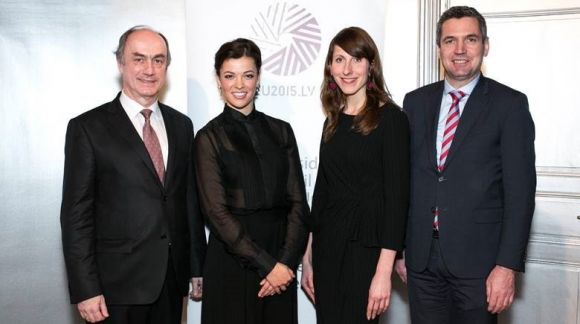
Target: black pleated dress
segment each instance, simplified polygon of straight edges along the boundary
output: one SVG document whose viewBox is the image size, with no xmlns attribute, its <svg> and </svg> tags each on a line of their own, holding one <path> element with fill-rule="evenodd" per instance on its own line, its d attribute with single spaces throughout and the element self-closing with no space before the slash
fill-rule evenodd
<svg viewBox="0 0 580 324">
<path fill-rule="evenodd" d="M 393 105 L 387 105 L 381 109 L 381 119 L 377 128 L 366 136 L 352 130 L 354 116 L 344 114 L 340 115 L 336 132 L 328 142 L 320 144 L 320 164 L 314 192 L 312 212 L 313 232 L 312 258 L 316 299 L 317 324 L 339 324 L 378 323 L 378 318 L 373 321 L 366 320 L 369 287 L 375 272 L 381 248 L 402 250 L 409 197 L 409 127 L 407 118 L 399 108 Z"/>
<path fill-rule="evenodd" d="M 210 229 L 210 235 L 203 277 L 202 324 L 242 324 L 297 323 L 297 286 L 295 280 L 283 294 L 261 298 L 257 296 L 261 287 L 259 283 L 273 268 L 276 262 L 281 262 L 295 271 L 305 247 L 307 232 L 304 221 L 308 215 L 303 176 L 296 142 L 290 125 L 255 110 L 246 116 L 235 110 L 226 106 L 221 114 L 211 121 L 197 133 L 195 141 L 195 153 L 196 173 L 202 210 Z"/>
</svg>

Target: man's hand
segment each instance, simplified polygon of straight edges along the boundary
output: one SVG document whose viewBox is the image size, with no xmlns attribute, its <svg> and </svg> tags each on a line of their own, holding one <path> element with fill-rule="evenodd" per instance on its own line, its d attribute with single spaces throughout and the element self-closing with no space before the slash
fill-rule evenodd
<svg viewBox="0 0 580 324">
<path fill-rule="evenodd" d="M 88 322 L 93 323 L 99 322 L 105 320 L 109 315 L 105 302 L 104 295 L 99 295 L 83 301 L 77 304 L 78 309 L 81 317 Z"/>
<path fill-rule="evenodd" d="M 515 292 L 515 271 L 498 265 L 496 265 L 486 280 L 486 290 L 488 307 L 488 311 L 494 314 L 498 314 L 508 308 L 513 303 Z"/>
<path fill-rule="evenodd" d="M 396 259 L 395 262 L 394 267 L 396 272 L 405 285 L 407 282 L 407 272 L 404 258 L 400 258 L 402 259 Z"/>
<path fill-rule="evenodd" d="M 303 259 L 302 266 L 301 286 L 311 300 L 314 305 L 315 303 L 314 282 L 313 269 L 310 261 L 305 255 Z"/>
<path fill-rule="evenodd" d="M 203 278 L 201 277 L 193 277 L 195 278 L 191 278 L 191 282 L 192 288 L 189 296 L 191 300 L 195 301 L 199 301 L 202 299 L 203 291 Z"/>
</svg>

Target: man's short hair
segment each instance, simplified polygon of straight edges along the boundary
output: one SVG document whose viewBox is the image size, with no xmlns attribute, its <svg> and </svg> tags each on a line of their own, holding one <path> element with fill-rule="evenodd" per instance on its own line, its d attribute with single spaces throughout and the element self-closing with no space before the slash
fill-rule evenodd
<svg viewBox="0 0 580 324">
<path fill-rule="evenodd" d="M 457 19 L 465 17 L 472 17 L 476 18 L 479 24 L 479 29 L 482 36 L 482 40 L 485 41 L 488 39 L 486 22 L 483 16 L 474 8 L 466 6 L 453 6 L 444 12 L 441 16 L 437 24 L 436 33 L 436 42 L 437 46 L 440 46 L 442 33 L 442 26 L 444 22 L 450 19 L 456 18 Z"/>
<path fill-rule="evenodd" d="M 124 50 L 128 39 L 131 34 L 137 31 L 142 30 L 148 30 L 153 32 L 159 35 L 164 41 L 166 46 L 167 52 L 167 67 L 171 62 L 171 56 L 170 52 L 167 38 L 161 33 L 157 31 L 146 25 L 137 25 L 132 27 L 123 33 L 119 39 L 118 47 L 114 53 L 116 55 L 116 59 L 119 64 L 124 64 Z"/>
</svg>

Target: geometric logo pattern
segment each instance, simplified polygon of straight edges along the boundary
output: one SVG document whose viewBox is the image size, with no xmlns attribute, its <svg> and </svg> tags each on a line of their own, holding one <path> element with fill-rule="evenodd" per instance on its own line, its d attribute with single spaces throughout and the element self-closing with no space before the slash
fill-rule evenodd
<svg viewBox="0 0 580 324">
<path fill-rule="evenodd" d="M 266 12 L 260 12 L 251 25 L 254 39 L 264 54 L 262 68 L 276 75 L 285 76 L 298 74 L 311 66 L 320 52 L 321 42 L 321 30 L 315 17 L 300 6 L 284 2 L 270 5 Z"/>
</svg>

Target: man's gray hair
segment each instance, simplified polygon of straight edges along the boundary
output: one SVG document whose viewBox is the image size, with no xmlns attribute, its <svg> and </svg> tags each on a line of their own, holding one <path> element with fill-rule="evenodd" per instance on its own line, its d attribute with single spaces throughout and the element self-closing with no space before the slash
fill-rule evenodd
<svg viewBox="0 0 580 324">
<path fill-rule="evenodd" d="M 124 32 L 119 39 L 118 47 L 114 53 L 116 55 L 116 59 L 119 64 L 124 64 L 124 52 L 127 40 L 130 35 L 135 32 L 141 30 L 148 30 L 153 32 L 157 34 L 164 40 L 167 50 L 167 67 L 171 62 L 171 56 L 170 52 L 167 38 L 161 33 L 157 31 L 146 25 L 137 25 Z"/>
</svg>

